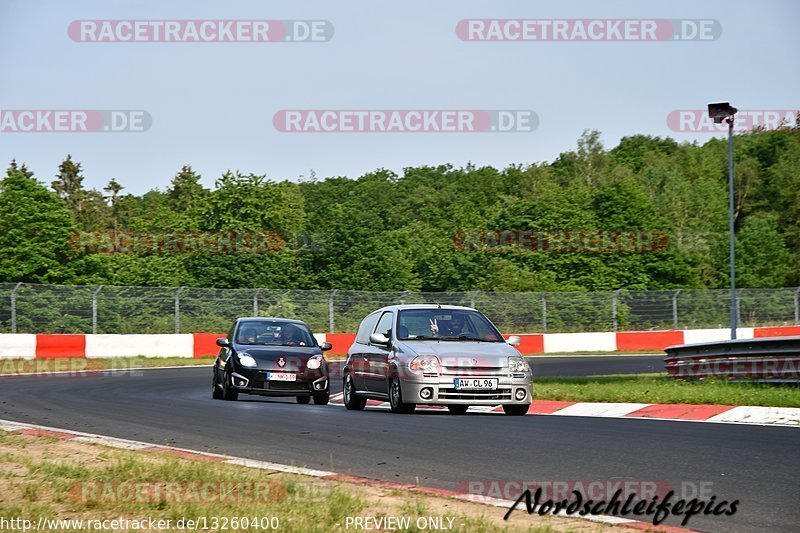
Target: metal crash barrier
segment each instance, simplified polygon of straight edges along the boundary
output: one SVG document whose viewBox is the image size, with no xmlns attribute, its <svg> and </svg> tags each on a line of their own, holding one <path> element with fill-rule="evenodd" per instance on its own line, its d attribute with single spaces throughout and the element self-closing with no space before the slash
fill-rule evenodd
<svg viewBox="0 0 800 533">
<path fill-rule="evenodd" d="M 747 339 L 671 346 L 666 348 L 665 368 L 669 377 L 686 379 L 718 377 L 745 380 L 779 382 L 800 382 L 800 336 L 785 337 Z"/>
</svg>

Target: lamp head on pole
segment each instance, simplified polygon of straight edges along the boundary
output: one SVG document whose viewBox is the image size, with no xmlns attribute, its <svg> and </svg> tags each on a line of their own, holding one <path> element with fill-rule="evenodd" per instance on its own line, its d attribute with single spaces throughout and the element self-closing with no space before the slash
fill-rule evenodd
<svg viewBox="0 0 800 533">
<path fill-rule="evenodd" d="M 709 117 L 713 119 L 714 123 L 718 124 L 729 118 L 731 119 L 737 113 L 738 109 L 730 105 L 730 102 L 721 102 L 715 103 L 708 104 L 708 109 Z"/>
</svg>

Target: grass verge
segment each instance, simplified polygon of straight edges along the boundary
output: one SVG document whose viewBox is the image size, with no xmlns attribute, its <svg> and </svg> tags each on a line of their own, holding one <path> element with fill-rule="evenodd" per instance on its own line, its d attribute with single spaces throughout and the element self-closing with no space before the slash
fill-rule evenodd
<svg viewBox="0 0 800 533">
<path fill-rule="evenodd" d="M 199 459 L 149 452 L 135 452 L 56 438 L 0 431 L 0 489 L 3 495 L 0 505 L 0 517 L 28 519 L 37 524 L 40 516 L 55 520 L 83 520 L 84 531 L 89 520 L 171 520 L 175 527 L 163 530 L 177 530 L 177 520 L 194 520 L 212 530 L 257 531 L 271 530 L 309 532 L 347 531 L 347 517 L 407 517 L 411 526 L 403 531 L 417 531 L 417 518 L 442 517 L 452 531 L 491 532 L 609 531 L 610 526 L 561 517 L 531 517 L 519 512 L 507 522 L 501 519 L 506 510 L 422 493 L 293 475 Z M 62 522 L 60 528 L 50 522 L 45 531 L 78 531 L 77 521 L 67 525 Z M 260 520 L 257 527 L 243 523 L 247 520 Z M 270 527 L 263 527 L 265 517 Z"/>
<path fill-rule="evenodd" d="M 594 402 L 631 402 L 644 403 L 742 405 L 780 407 L 800 407 L 800 390 L 797 386 L 782 384 L 731 382 L 724 380 L 687 381 L 669 378 L 662 374 L 630 374 L 577 377 L 543 377 L 534 379 L 534 400 L 552 400 Z"/>
</svg>

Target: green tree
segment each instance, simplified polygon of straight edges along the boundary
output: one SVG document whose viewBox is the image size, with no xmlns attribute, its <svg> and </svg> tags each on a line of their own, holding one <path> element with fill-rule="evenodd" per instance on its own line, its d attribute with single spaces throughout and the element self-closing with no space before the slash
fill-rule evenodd
<svg viewBox="0 0 800 533">
<path fill-rule="evenodd" d="M 4 178 L 0 183 L 0 280 L 10 282 L 14 281 L 50 283 L 65 281 L 65 266 L 72 258 L 67 244 L 74 227 L 64 201 L 36 180 L 24 165 L 18 166 L 13 160 Z"/>
</svg>

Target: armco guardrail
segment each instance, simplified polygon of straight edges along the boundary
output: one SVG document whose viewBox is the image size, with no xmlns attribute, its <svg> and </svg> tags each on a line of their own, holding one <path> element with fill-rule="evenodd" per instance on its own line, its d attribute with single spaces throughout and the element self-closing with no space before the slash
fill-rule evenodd
<svg viewBox="0 0 800 533">
<path fill-rule="evenodd" d="M 779 382 L 800 381 L 800 336 L 748 339 L 670 346 L 665 349 L 667 354 L 665 365 L 668 376 L 676 378 L 699 378 L 718 377 Z"/>
</svg>

